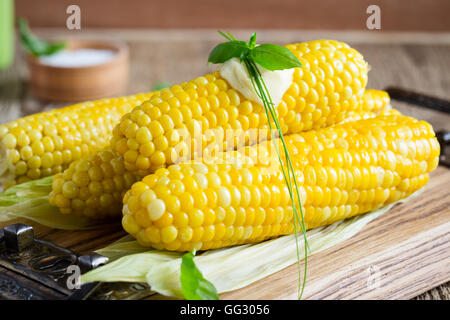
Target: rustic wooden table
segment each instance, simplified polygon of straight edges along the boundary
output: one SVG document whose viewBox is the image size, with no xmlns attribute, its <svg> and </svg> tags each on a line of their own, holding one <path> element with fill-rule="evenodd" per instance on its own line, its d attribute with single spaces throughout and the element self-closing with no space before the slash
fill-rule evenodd
<svg viewBox="0 0 450 320">
<path fill-rule="evenodd" d="M 368 88 L 382 89 L 394 85 L 450 100 L 450 34 L 389 34 L 377 32 L 336 32 L 262 31 L 257 33 L 260 42 L 288 43 L 323 38 L 332 38 L 348 42 L 362 53 L 371 66 Z M 107 38 L 126 42 L 130 46 L 131 58 L 131 76 L 127 94 L 150 91 L 156 83 L 177 83 L 188 80 L 209 70 L 205 60 L 210 50 L 221 39 L 213 30 L 183 31 L 83 30 L 79 32 L 72 32 L 64 30 L 44 29 L 36 31 L 39 35 L 55 38 Z M 36 100 L 29 91 L 27 81 L 27 70 L 22 51 L 18 48 L 14 65 L 0 74 L 0 122 L 6 122 L 28 114 L 65 105 Z M 71 242 L 70 231 L 62 240 L 60 231 L 39 227 L 38 235 L 48 240 L 57 240 L 58 244 L 80 252 L 86 252 L 100 247 L 119 238 L 124 234 L 120 227 L 105 230 L 84 232 L 83 241 Z M 394 101 L 393 105 L 405 114 L 430 122 L 436 130 L 445 129 L 450 131 L 450 115 L 411 106 Z M 450 299 L 450 284 L 446 283 L 417 297 L 417 299 Z M 249 38 L 249 31 L 235 31 L 236 36 L 243 39 Z M 442 174 L 448 176 L 448 169 L 440 168 Z M 449 197 L 449 193 L 445 192 L 443 197 Z M 450 270 L 441 270 L 446 274 Z"/>
</svg>

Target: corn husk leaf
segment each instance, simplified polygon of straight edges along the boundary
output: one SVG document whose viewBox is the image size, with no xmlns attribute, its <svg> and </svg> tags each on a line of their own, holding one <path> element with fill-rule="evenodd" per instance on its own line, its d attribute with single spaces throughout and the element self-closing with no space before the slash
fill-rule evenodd
<svg viewBox="0 0 450 320">
<path fill-rule="evenodd" d="M 96 253 L 108 257 L 110 262 L 127 255 L 146 252 L 150 248 L 141 246 L 135 239 L 132 235 L 128 235 L 102 249 L 96 250 Z"/>
<path fill-rule="evenodd" d="M 68 230 L 75 230 L 90 229 L 105 226 L 105 221 L 94 220 L 73 215 L 65 215 L 61 214 L 58 208 L 50 205 L 48 199 L 52 186 L 52 176 L 23 183 L 12 187 L 0 194 L 0 222 L 6 222 L 18 218 L 24 218 L 52 228 Z M 120 221 L 115 222 L 107 222 L 116 224 L 120 223 Z"/>
<path fill-rule="evenodd" d="M 297 262 L 297 252 L 294 235 L 289 235 L 255 244 L 243 245 L 220 249 L 210 250 L 196 256 L 195 263 L 201 271 L 206 279 L 213 283 L 219 293 L 236 290 L 279 271 Z M 128 282 L 147 282 L 152 290 L 164 295 L 183 298 L 180 282 L 180 266 L 183 253 L 172 252 L 157 250 L 149 250 L 127 236 L 115 243 L 96 252 L 111 258 L 112 262 L 82 275 L 80 282 L 84 283 L 96 281 L 107 282 L 123 281 Z M 405 202 L 418 195 L 419 191 L 409 197 L 374 211 L 335 223 L 331 225 L 318 228 L 307 231 L 308 240 L 312 255 L 336 245 L 354 236 L 370 222 L 389 210 L 396 204 Z"/>
</svg>

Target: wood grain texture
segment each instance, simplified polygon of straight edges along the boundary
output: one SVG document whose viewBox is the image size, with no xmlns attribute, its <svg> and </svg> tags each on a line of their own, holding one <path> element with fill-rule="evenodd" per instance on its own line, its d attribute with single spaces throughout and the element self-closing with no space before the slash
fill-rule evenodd
<svg viewBox="0 0 450 320">
<path fill-rule="evenodd" d="M 440 167 L 433 174 L 424 192 L 417 198 L 407 203 L 399 205 L 367 225 L 359 234 L 337 246 L 311 256 L 308 262 L 308 280 L 304 295 L 304 299 L 409 299 L 450 280 L 450 199 L 444 186 L 450 181 L 450 170 Z M 298 268 L 294 265 L 242 289 L 221 295 L 223 299 L 296 299 Z M 379 287 L 368 286 L 369 277 L 375 278 L 377 269 L 379 273 Z"/>
<path fill-rule="evenodd" d="M 258 32 L 259 42 L 289 43 L 321 38 L 328 38 L 346 41 L 363 53 L 371 68 L 368 87 L 382 89 L 388 86 L 397 85 L 450 100 L 450 33 L 436 35 L 400 33 L 344 32 L 333 32 L 271 31 Z M 213 69 L 207 67 L 205 60 L 212 47 L 220 41 L 215 30 L 191 31 L 159 31 L 155 30 L 139 31 L 109 30 L 73 32 L 55 29 L 36 30 L 38 35 L 50 38 L 63 38 L 110 39 L 124 41 L 130 46 L 130 82 L 127 90 L 128 94 L 150 91 L 153 85 L 159 82 L 179 83 L 200 75 Z M 36 100 L 27 89 L 27 78 L 28 74 L 22 50 L 18 47 L 14 64 L 9 70 L 0 72 L 0 88 L 5 94 L 0 94 L 0 122 L 8 122 L 16 117 L 64 105 Z M 437 129 L 446 128 L 450 130 L 450 116 L 436 112 L 396 103 L 394 105 L 406 114 L 429 121 Z M 250 32 L 237 30 L 232 32 L 239 38 L 247 38 Z M 9 84 L 9 88 L 4 87 Z"/>
<path fill-rule="evenodd" d="M 44 27 L 65 27 L 67 18 L 66 9 L 70 4 L 77 4 L 81 9 L 81 27 L 147 28 L 201 28 L 300 29 L 366 30 L 367 9 L 369 5 L 377 4 L 381 10 L 381 30 L 407 30 L 450 31 L 450 22 L 448 15 L 450 4 L 449 0 L 413 0 L 409 1 L 373 0 L 317 0 L 313 1 L 299 0 L 227 0 L 226 2 L 217 0 L 192 0 L 188 1 L 172 0 L 135 0 L 131 2 L 120 0 L 42 0 L 38 1 L 16 0 L 17 14 L 30 20 L 31 26 Z"/>
<path fill-rule="evenodd" d="M 364 231 L 340 246 L 312 256 L 309 262 L 309 279 L 305 297 L 310 298 L 398 298 L 409 299 L 450 280 L 449 254 L 450 250 L 448 242 L 450 195 L 448 184 L 450 180 L 450 170 L 441 167 L 433 173 L 426 192 L 411 203 L 398 206 L 367 226 Z M 450 100 L 450 45 L 448 34 L 432 37 L 407 34 L 389 34 L 380 38 L 379 34 L 367 33 L 276 31 L 267 30 L 259 33 L 261 42 L 275 42 L 282 43 L 307 40 L 317 38 L 333 38 L 347 41 L 362 53 L 371 66 L 369 77 L 369 87 L 381 89 L 391 85 L 396 85 Z M 204 61 L 210 50 L 219 40 L 214 30 L 204 31 L 106 31 L 85 31 L 76 34 L 62 30 L 38 30 L 38 34 L 56 38 L 73 37 L 113 39 L 125 41 L 130 47 L 131 74 L 128 93 L 148 91 L 158 82 L 176 83 L 188 80 L 210 70 Z M 16 60 L 11 68 L 0 73 L 0 122 L 6 122 L 24 115 L 63 105 L 37 100 L 27 89 L 27 72 L 21 51 L 17 50 Z M 51 229 L 34 224 L 38 236 L 78 252 L 85 253 L 103 247 L 126 234 L 120 226 L 88 231 L 64 231 Z M 296 270 L 294 265 L 277 274 L 238 291 L 224 294 L 222 298 L 295 298 L 296 286 Z M 421 108 L 393 102 L 394 106 L 405 114 L 429 121 L 436 130 L 443 129 L 450 130 L 450 116 Z M 375 263 L 382 270 L 381 287 L 375 290 L 367 290 L 367 268 Z M 425 294 L 420 299 L 448 299 L 448 284 Z M 246 38 L 249 31 L 237 31 L 238 38 Z M 406 251 L 406 255 L 396 254 Z"/>
</svg>

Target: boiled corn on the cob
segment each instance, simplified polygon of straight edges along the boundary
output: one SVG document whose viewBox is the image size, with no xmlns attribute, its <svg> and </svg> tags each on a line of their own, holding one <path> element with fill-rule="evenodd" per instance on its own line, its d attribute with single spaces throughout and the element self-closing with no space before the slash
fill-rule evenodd
<svg viewBox="0 0 450 320">
<path fill-rule="evenodd" d="M 114 155 L 108 147 L 104 151 L 100 151 L 96 155 L 80 160 L 73 162 L 70 167 L 62 173 L 56 175 L 53 179 L 53 186 L 49 198 L 50 203 L 60 208 L 60 211 L 65 214 L 71 213 L 92 218 L 102 219 L 111 216 L 121 216 L 122 198 L 124 192 L 128 190 L 133 182 L 138 181 L 138 176 L 127 170 L 125 171 L 123 157 L 119 155 Z M 358 112 L 354 111 L 349 113 L 345 121 L 357 120 L 361 118 L 374 117 L 376 113 L 389 108 L 389 97 L 384 91 L 372 90 L 366 90 L 363 99 L 362 110 L 371 110 L 366 112 Z"/>
<path fill-rule="evenodd" d="M 390 100 L 389 94 L 386 91 L 370 89 L 366 89 L 363 96 L 362 106 L 361 107 L 363 111 L 368 112 L 373 112 L 378 114 L 381 112 L 391 109 Z"/>
<path fill-rule="evenodd" d="M 117 216 L 120 211 L 122 201 L 124 194 L 138 178 L 135 174 L 126 171 L 122 157 L 117 156 L 112 150 L 107 148 L 85 159 L 74 162 L 62 173 L 57 174 L 53 179 L 52 184 L 52 191 L 49 196 L 49 203 L 58 207 L 61 213 L 66 214 L 74 214 L 91 218 L 100 219 Z"/>
<path fill-rule="evenodd" d="M 250 145 L 265 137 L 270 137 L 268 121 L 263 106 L 246 99 L 226 82 L 218 71 L 163 90 L 122 118 L 121 122 L 114 129 L 111 144 L 115 151 L 124 156 L 126 167 L 143 175 L 153 171 L 158 168 L 187 159 L 199 157 L 205 146 L 219 141 L 223 146 L 223 150 L 229 150 L 241 145 Z M 289 134 L 326 126 L 341 122 L 352 112 L 362 110 L 362 99 L 367 81 L 368 66 L 361 54 L 344 43 L 328 40 L 321 40 L 289 45 L 287 46 L 302 63 L 302 68 L 296 68 L 293 77 L 293 82 L 276 108 L 282 132 Z M 228 128 L 234 132 L 241 131 L 242 135 L 228 139 L 222 139 Z M 257 135 L 252 137 L 249 129 L 258 129 Z"/>
<path fill-rule="evenodd" d="M 138 182 L 125 194 L 122 224 L 125 230 L 137 238 L 140 244 L 160 249 L 183 251 L 198 249 L 204 250 L 245 243 L 250 243 L 285 234 L 293 233 L 294 227 L 290 196 L 271 142 L 244 148 L 237 152 L 228 152 L 227 155 L 239 155 L 234 162 L 220 164 L 193 161 L 162 168 Z M 428 180 L 428 173 L 438 165 L 439 147 L 432 128 L 428 123 L 397 114 L 393 114 L 344 123 L 327 128 L 285 136 L 287 147 L 292 160 L 299 187 L 307 229 L 314 228 L 375 209 L 405 197 L 424 186 Z M 244 157 L 248 162 L 239 161 Z"/>
<path fill-rule="evenodd" d="M 380 90 L 366 89 L 362 98 L 361 103 L 360 111 L 349 111 L 344 120 L 340 123 L 357 120 L 371 118 L 381 114 L 388 114 L 391 109 L 394 113 L 398 111 L 394 110 L 390 104 L 390 98 L 387 92 Z"/>
<path fill-rule="evenodd" d="M 14 184 L 36 179 L 58 173 L 67 168 L 70 163 L 103 148 L 109 144 L 113 127 L 119 122 L 120 117 L 150 98 L 152 93 L 148 93 L 125 97 L 114 98 L 82 103 L 46 112 L 31 115 L 0 126 L 0 186 L 6 188 Z"/>
</svg>

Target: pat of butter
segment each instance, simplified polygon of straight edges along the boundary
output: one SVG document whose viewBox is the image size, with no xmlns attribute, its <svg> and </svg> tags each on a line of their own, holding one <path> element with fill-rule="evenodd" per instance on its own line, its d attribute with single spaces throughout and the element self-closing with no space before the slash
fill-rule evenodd
<svg viewBox="0 0 450 320">
<path fill-rule="evenodd" d="M 238 91 L 248 99 L 258 103 L 262 105 L 263 103 L 255 91 L 245 64 L 240 62 L 239 58 L 232 58 L 219 66 L 219 71 L 222 77 L 228 81 L 232 88 Z M 294 69 L 288 69 L 272 71 L 266 69 L 257 64 L 257 66 L 265 83 L 269 93 L 276 108 L 281 101 L 284 94 L 292 84 Z"/>
</svg>

